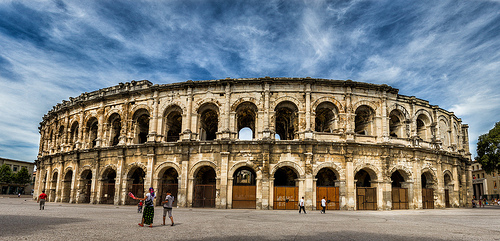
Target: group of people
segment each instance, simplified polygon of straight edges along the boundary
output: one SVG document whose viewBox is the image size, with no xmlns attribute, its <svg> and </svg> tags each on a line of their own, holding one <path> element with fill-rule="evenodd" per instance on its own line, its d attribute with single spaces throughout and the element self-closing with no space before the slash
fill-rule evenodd
<svg viewBox="0 0 500 241">
<path fill-rule="evenodd" d="M 305 210 L 305 204 L 304 197 L 302 197 L 299 202 L 299 215 L 303 210 L 304 214 L 307 214 Z M 320 213 L 324 214 L 326 209 L 326 206 L 329 201 L 326 200 L 324 196 L 321 201 L 321 205 L 322 209 L 320 212 Z"/>
<path fill-rule="evenodd" d="M 145 225 L 143 224 L 149 225 L 149 227 L 152 227 L 154 216 L 154 202 L 153 202 L 156 197 L 154 190 L 151 186 L 149 189 L 149 193 L 146 194 L 146 197 L 142 198 L 132 197 L 135 199 L 141 201 L 138 205 L 138 211 L 143 213 L 141 221 L 138 225 L 142 227 Z M 164 201 L 162 201 L 163 207 L 163 225 L 165 225 L 166 216 L 168 216 L 171 221 L 171 226 L 174 226 L 174 222 L 172 214 L 172 205 L 174 201 L 174 197 L 172 196 L 170 191 L 167 191 L 167 195 Z M 142 207 L 144 204 L 144 211 L 142 211 Z"/>
<path fill-rule="evenodd" d="M 473 208 L 478 207 L 485 207 L 485 205 L 489 205 L 489 204 L 486 198 L 481 198 L 481 197 L 477 200 L 475 199 L 475 195 L 472 200 L 472 206 Z M 491 205 L 496 205 L 496 204 L 500 205 L 500 199 L 492 199 L 491 201 Z"/>
</svg>

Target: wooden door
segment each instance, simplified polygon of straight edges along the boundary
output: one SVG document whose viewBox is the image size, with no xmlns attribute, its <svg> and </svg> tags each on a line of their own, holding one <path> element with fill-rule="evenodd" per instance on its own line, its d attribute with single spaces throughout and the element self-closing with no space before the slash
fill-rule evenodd
<svg viewBox="0 0 500 241">
<path fill-rule="evenodd" d="M 91 184 L 90 183 L 88 183 L 86 184 L 85 185 L 83 193 L 84 195 L 83 203 L 90 203 L 91 188 Z"/>
<path fill-rule="evenodd" d="M 434 207 L 434 198 L 433 189 L 431 188 L 422 188 L 422 199 L 423 209 L 433 209 Z"/>
<path fill-rule="evenodd" d="M 323 199 L 324 196 L 327 201 L 326 211 L 327 210 L 338 210 L 340 209 L 339 200 L 339 187 L 317 187 L 316 190 L 316 206 L 317 210 L 322 210 L 321 203 L 322 197 Z"/>
<path fill-rule="evenodd" d="M 274 200 L 273 209 L 280 210 L 291 210 L 298 209 L 298 203 L 299 199 L 298 194 L 298 187 L 288 187 L 280 186 L 274 188 Z"/>
<path fill-rule="evenodd" d="M 171 192 L 171 194 L 174 198 L 174 202 L 172 206 L 177 207 L 178 188 L 178 184 L 176 183 L 174 184 L 163 184 L 161 187 L 161 193 L 159 196 L 159 200 L 157 200 L 157 206 L 163 206 L 162 202 L 166 200 L 165 199 L 167 195 L 166 193 L 170 190 Z"/>
<path fill-rule="evenodd" d="M 407 188 L 403 188 L 393 187 L 392 190 L 392 208 L 393 210 L 400 209 L 407 209 L 409 208 L 408 201 L 408 190 Z"/>
<path fill-rule="evenodd" d="M 451 208 L 450 200 L 449 195 L 449 190 L 447 189 L 445 189 L 445 204 L 446 208 Z"/>
<path fill-rule="evenodd" d="M 377 209 L 376 188 L 361 187 L 357 187 L 357 210 L 375 210 Z"/>
<path fill-rule="evenodd" d="M 115 185 L 115 183 L 103 183 L 102 188 L 102 193 L 100 203 L 103 204 L 114 204 Z"/>
<path fill-rule="evenodd" d="M 216 192 L 215 188 L 215 184 L 199 184 L 194 186 L 194 192 L 193 207 L 211 207 L 211 208 L 215 207 L 215 196 Z"/>
<path fill-rule="evenodd" d="M 233 186 L 232 203 L 232 208 L 235 209 L 255 209 L 256 207 L 256 186 L 252 185 L 254 186 Z"/>
</svg>

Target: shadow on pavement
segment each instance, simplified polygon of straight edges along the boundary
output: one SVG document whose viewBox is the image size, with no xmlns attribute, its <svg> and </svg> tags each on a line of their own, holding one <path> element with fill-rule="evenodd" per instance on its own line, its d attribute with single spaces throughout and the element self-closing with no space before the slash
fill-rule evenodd
<svg viewBox="0 0 500 241">
<path fill-rule="evenodd" d="M 86 219 L 80 218 L 60 218 L 54 217 L 32 216 L 10 215 L 0 215 L 0 237 L 10 236 L 14 236 L 18 235 L 22 236 L 33 233 L 39 230 L 49 229 L 51 226 L 72 223 L 87 221 Z"/>
</svg>

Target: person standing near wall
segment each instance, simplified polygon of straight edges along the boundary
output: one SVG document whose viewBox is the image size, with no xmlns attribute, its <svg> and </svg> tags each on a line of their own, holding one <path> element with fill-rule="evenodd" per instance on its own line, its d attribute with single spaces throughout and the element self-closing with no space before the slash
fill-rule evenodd
<svg viewBox="0 0 500 241">
<path fill-rule="evenodd" d="M 40 210 L 44 210 L 45 203 L 47 196 L 48 195 L 46 195 L 44 190 L 41 191 L 43 192 L 39 195 L 37 203 L 38 201 L 40 204 Z"/>
<path fill-rule="evenodd" d="M 167 195 L 165 201 L 161 202 L 163 203 L 163 225 L 165 225 L 165 219 L 168 214 L 169 219 L 170 217 L 171 222 L 171 226 L 174 226 L 174 223 L 172 213 L 172 206 L 174 201 L 174 197 L 172 196 L 170 191 L 167 191 Z"/>
<path fill-rule="evenodd" d="M 305 214 L 306 214 L 305 207 L 304 197 L 303 196 L 299 202 L 299 215 L 303 209 L 304 213 Z"/>
<path fill-rule="evenodd" d="M 322 211 L 320 212 L 324 214 L 325 213 L 327 201 L 326 200 L 324 196 L 323 199 L 321 201 Z"/>
</svg>

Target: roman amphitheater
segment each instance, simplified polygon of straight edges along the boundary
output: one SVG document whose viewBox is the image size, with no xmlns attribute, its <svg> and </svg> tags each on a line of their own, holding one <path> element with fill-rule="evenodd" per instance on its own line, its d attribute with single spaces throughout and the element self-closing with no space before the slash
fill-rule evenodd
<svg viewBox="0 0 500 241">
<path fill-rule="evenodd" d="M 39 128 L 41 136 L 37 164 L 38 169 L 35 196 L 45 190 L 51 202 L 133 205 L 138 203 L 128 196 L 129 191 L 140 197 L 148 187 L 154 187 L 160 199 L 164 199 L 167 189 L 173 193 L 180 207 L 272 209 L 296 209 L 299 197 L 305 197 L 307 210 L 321 209 L 319 202 L 324 197 L 329 200 L 327 208 L 331 210 L 378 210 L 462 207 L 470 205 L 472 181 L 468 134 L 468 126 L 452 113 L 422 99 L 398 94 L 398 90 L 389 86 L 350 81 L 306 78 L 265 78 L 194 81 L 157 85 L 145 80 L 128 82 L 81 95 L 58 104 L 44 116 Z"/>
</svg>

